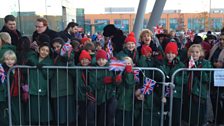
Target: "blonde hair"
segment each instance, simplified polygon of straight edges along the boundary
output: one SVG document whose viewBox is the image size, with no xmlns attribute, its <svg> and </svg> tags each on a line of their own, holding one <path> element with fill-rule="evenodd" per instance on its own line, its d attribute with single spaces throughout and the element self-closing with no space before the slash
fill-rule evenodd
<svg viewBox="0 0 224 126">
<path fill-rule="evenodd" d="M 140 39 L 141 41 L 144 35 L 145 34 L 149 34 L 151 38 L 153 34 L 149 29 L 143 29 L 141 33 L 140 34 Z"/>
<path fill-rule="evenodd" d="M 2 41 L 2 45 L 6 43 L 12 44 L 11 43 L 11 35 L 10 37 L 9 33 L 5 32 L 0 32 L 0 38 Z"/>
<path fill-rule="evenodd" d="M 11 50 L 7 50 L 6 53 L 5 51 L 2 57 L 1 61 L 4 62 L 4 60 L 7 58 L 5 57 L 11 56 L 12 56 L 12 57 L 16 62 L 17 60 L 17 58 L 15 52 Z"/>
<path fill-rule="evenodd" d="M 199 48 L 201 56 L 200 54 L 200 57 L 204 57 L 205 56 L 204 51 L 204 50 L 201 45 L 202 44 L 194 44 L 190 46 L 188 50 L 188 57 L 191 56 L 191 53 L 194 47 L 195 49 L 195 47 Z"/>
<path fill-rule="evenodd" d="M 122 59 L 126 62 L 130 62 L 132 65 L 133 66 L 134 65 L 133 60 L 129 57 L 127 56 Z"/>
</svg>

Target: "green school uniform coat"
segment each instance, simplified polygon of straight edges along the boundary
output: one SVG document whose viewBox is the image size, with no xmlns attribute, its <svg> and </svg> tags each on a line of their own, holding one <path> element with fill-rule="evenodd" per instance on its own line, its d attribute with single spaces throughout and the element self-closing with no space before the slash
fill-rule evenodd
<svg viewBox="0 0 224 126">
<path fill-rule="evenodd" d="M 117 95 L 118 103 L 117 108 L 121 110 L 130 111 L 132 111 L 134 96 L 135 98 L 134 94 L 135 88 L 134 90 L 135 85 L 134 74 L 132 73 L 126 73 L 124 70 L 124 73 L 122 75 L 122 82 L 121 84 L 117 86 Z"/>
<path fill-rule="evenodd" d="M 166 77 L 166 82 L 170 82 L 171 80 L 171 78 L 174 72 L 179 69 L 181 68 L 185 68 L 185 65 L 180 61 L 178 57 L 176 57 L 172 62 L 170 65 L 167 60 L 165 60 L 165 64 L 159 67 L 164 73 Z M 173 91 L 173 97 L 177 98 L 181 98 L 182 97 L 181 93 L 182 91 L 182 84 L 186 84 L 187 78 L 186 74 L 181 75 L 183 74 L 180 71 L 176 76 L 174 82 L 175 87 Z"/>
<path fill-rule="evenodd" d="M 73 95 L 74 93 L 74 85 L 75 77 L 74 70 L 70 69 L 55 69 L 51 72 L 53 72 L 51 82 L 50 88 L 51 90 L 51 97 L 53 98 L 62 96 Z M 54 66 L 68 66 L 66 65 L 73 66 L 74 64 L 74 62 L 72 61 L 68 61 L 66 57 L 58 56 L 59 57 L 55 60 L 54 61 Z M 74 53 L 72 53 L 71 57 L 74 57 Z M 68 62 L 69 64 L 66 63 Z"/>
<path fill-rule="evenodd" d="M 106 85 L 103 83 L 104 77 L 112 77 L 113 79 L 113 73 L 107 69 L 105 70 L 97 70 L 97 71 L 95 70 L 91 71 L 90 76 L 91 76 L 90 81 L 91 84 L 94 85 L 94 93 L 97 99 L 97 103 L 98 105 L 106 102 L 106 100 L 108 100 L 114 96 L 115 96 L 115 89 L 116 87 L 114 83 L 113 82 L 109 84 Z"/>
<path fill-rule="evenodd" d="M 128 56 L 129 57 L 132 59 L 135 65 L 138 63 L 139 55 L 137 50 L 136 49 L 133 51 L 132 52 L 125 48 L 123 50 L 119 52 L 116 56 L 119 60 L 123 60 L 123 58 Z"/>
</svg>

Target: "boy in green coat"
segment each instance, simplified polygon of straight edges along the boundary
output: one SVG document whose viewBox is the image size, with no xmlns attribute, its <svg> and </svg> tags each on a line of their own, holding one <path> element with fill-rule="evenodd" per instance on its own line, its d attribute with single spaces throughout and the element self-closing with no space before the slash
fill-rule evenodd
<svg viewBox="0 0 224 126">
<path fill-rule="evenodd" d="M 151 124 L 154 126 L 156 126 L 160 124 L 160 118 L 158 113 L 160 112 L 160 103 L 161 105 L 160 99 L 157 93 L 153 91 L 153 93 L 148 95 L 144 95 L 141 91 L 141 89 L 143 86 L 143 80 L 145 80 L 147 76 L 147 78 L 153 78 L 153 71 L 147 70 L 143 71 L 140 72 L 144 72 L 144 75 L 140 73 L 140 83 L 137 84 L 136 87 L 137 88 L 135 92 L 136 99 L 135 102 L 135 126 L 150 126 Z M 154 67 L 157 65 L 154 58 L 150 56 L 152 55 L 152 49 L 148 46 L 147 45 L 143 45 L 141 49 L 141 55 L 138 64 L 139 67 Z M 155 85 L 154 87 L 156 87 Z M 151 119 L 152 117 L 152 121 Z"/>
<path fill-rule="evenodd" d="M 178 55 L 178 48 L 177 43 L 173 42 L 169 42 L 166 46 L 165 48 L 165 52 L 166 58 L 164 63 L 165 64 L 159 67 L 164 73 L 166 77 L 166 82 L 170 82 L 171 80 L 172 74 L 178 69 L 183 68 L 186 66 L 179 60 Z M 186 75 L 182 75 L 180 72 L 175 78 L 174 83 L 175 87 L 173 91 L 173 95 L 172 118 L 172 126 L 179 126 L 181 121 L 180 118 L 181 117 L 180 112 L 182 111 L 181 108 L 181 100 L 183 92 L 182 90 L 183 88 L 183 84 L 185 84 L 186 80 L 181 78 L 186 78 Z M 169 87 L 166 87 L 166 98 L 170 98 L 169 89 Z M 169 109 L 169 100 L 167 100 L 167 103 L 165 104 L 165 108 Z M 166 126 L 168 122 L 166 120 L 165 123 Z"/>
<path fill-rule="evenodd" d="M 90 83 L 94 85 L 96 87 L 95 91 L 97 102 L 97 126 L 104 126 L 105 123 L 108 126 L 114 126 L 114 122 L 116 109 L 116 105 L 117 101 L 115 96 L 116 94 L 116 86 L 113 82 L 113 73 L 107 70 L 101 69 L 103 70 L 93 70 L 91 73 Z M 96 54 L 96 62 L 98 67 L 103 67 L 108 66 L 108 60 L 106 51 L 102 50 L 98 50 Z"/>
<path fill-rule="evenodd" d="M 78 114 L 78 124 L 81 126 L 86 126 L 84 125 L 91 126 L 95 124 L 95 108 L 96 100 L 94 94 L 94 86 L 91 82 L 90 84 L 90 73 L 93 72 L 88 69 L 81 69 L 76 71 L 76 88 L 75 88 L 78 94 L 77 98 L 79 107 Z M 86 67 L 90 65 L 91 63 L 91 58 L 90 54 L 86 50 L 82 50 L 79 57 L 79 61 L 81 66 Z"/>
<path fill-rule="evenodd" d="M 37 55 L 36 53 L 28 58 L 28 60 L 27 65 L 36 66 L 37 66 L 37 69 L 30 69 L 28 78 L 29 90 L 29 101 L 30 107 L 27 107 L 27 121 L 31 120 L 31 124 L 35 124 L 35 125 L 39 124 L 43 124 L 45 125 L 51 121 L 52 117 L 51 111 L 51 107 L 48 96 L 49 86 L 49 82 L 48 82 L 51 77 L 50 70 L 44 69 L 43 70 L 42 66 L 50 66 L 54 63 L 53 62 L 49 55 L 50 53 L 50 47 L 49 43 L 45 42 L 44 42 L 40 44 L 39 48 L 39 52 Z"/>
</svg>

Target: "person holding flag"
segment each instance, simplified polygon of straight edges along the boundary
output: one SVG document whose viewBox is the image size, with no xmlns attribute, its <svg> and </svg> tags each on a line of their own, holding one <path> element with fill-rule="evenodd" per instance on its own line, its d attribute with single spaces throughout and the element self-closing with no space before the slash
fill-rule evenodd
<svg viewBox="0 0 224 126">
<path fill-rule="evenodd" d="M 140 125 L 146 126 L 151 125 L 151 123 L 156 126 L 157 125 L 159 125 L 160 118 L 158 114 L 158 113 L 160 110 L 160 99 L 157 92 L 156 94 L 153 90 L 155 86 L 155 81 L 151 79 L 149 79 L 153 77 L 153 71 L 144 71 L 144 74 L 140 69 L 139 76 L 140 83 L 137 83 L 136 88 L 137 89 L 135 92 L 136 99 L 135 104 L 135 125 L 138 126 L 142 126 Z M 142 45 L 141 49 L 141 53 L 140 58 L 138 64 L 139 67 L 156 67 L 156 63 L 154 57 L 152 57 L 152 48 L 151 50 L 150 46 L 144 45 Z M 151 118 L 148 118 L 152 116 L 153 120 L 151 120 Z M 143 122 L 141 122 L 141 120 L 143 117 Z M 143 110 L 144 112 L 141 111 Z M 153 107 L 153 111 L 152 109 Z"/>
<path fill-rule="evenodd" d="M 134 76 L 132 68 L 133 66 L 133 62 L 131 58 L 129 57 L 124 57 L 123 59 L 126 63 L 126 65 L 124 70 L 122 73 L 122 78 L 119 85 L 117 85 L 117 99 L 118 103 L 117 104 L 117 108 L 115 120 L 115 125 L 118 126 L 130 126 L 134 125 L 132 124 L 134 117 L 134 105 L 133 101 L 134 99 L 134 95 L 135 83 Z M 119 76 L 118 75 L 115 79 L 116 83 L 117 81 Z"/>
<path fill-rule="evenodd" d="M 177 70 L 181 68 L 183 68 L 186 66 L 179 60 L 178 53 L 178 47 L 176 42 L 168 42 L 168 43 L 165 48 L 166 59 L 164 59 L 164 64 L 159 67 L 164 73 L 166 77 L 166 82 L 170 82 L 172 74 Z M 172 121 L 172 126 L 180 126 L 181 118 L 180 112 L 182 111 L 181 108 L 181 102 L 183 85 L 185 84 L 186 80 L 185 81 L 186 75 L 184 74 L 182 75 L 181 73 L 176 75 L 174 82 L 175 87 L 173 90 L 173 109 L 172 114 L 173 112 Z M 166 98 L 170 98 L 170 90 L 171 92 L 170 86 L 166 86 L 165 93 L 166 93 L 165 96 Z M 165 103 L 165 111 L 168 111 L 170 107 L 169 105 L 169 101 L 171 100 L 167 100 L 166 99 L 167 103 Z M 165 120 L 164 124 L 167 125 L 169 120 L 167 117 L 167 120 Z"/>
<path fill-rule="evenodd" d="M 184 120 L 188 121 L 190 120 L 189 124 L 192 125 L 196 124 L 201 125 L 203 124 L 205 120 L 205 116 L 207 108 L 206 107 L 207 93 L 208 89 L 207 89 L 210 78 L 209 73 L 208 73 L 204 71 L 202 72 L 198 71 L 194 71 L 188 73 L 187 87 L 183 89 L 187 89 L 184 91 L 185 99 L 183 109 L 186 110 L 186 111 L 183 117 Z M 192 44 L 188 50 L 188 57 L 193 57 L 189 60 L 188 67 L 189 68 L 210 68 L 212 67 L 210 61 L 204 59 L 204 52 L 202 47 L 201 44 Z M 190 106 L 189 102 L 190 104 L 191 102 L 191 110 L 189 110 Z M 191 117 L 189 120 L 188 117 Z M 199 109 L 200 107 L 200 111 L 198 111 Z M 198 117 L 200 118 L 195 118 Z M 193 58 L 193 62 L 192 60 Z"/>
</svg>

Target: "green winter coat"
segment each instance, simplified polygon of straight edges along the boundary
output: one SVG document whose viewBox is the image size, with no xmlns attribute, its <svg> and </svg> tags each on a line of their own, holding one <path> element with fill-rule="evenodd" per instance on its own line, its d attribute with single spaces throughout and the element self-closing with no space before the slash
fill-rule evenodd
<svg viewBox="0 0 224 126">
<path fill-rule="evenodd" d="M 108 100 L 114 96 L 115 96 L 116 92 L 115 94 L 116 87 L 114 83 L 113 82 L 109 84 L 105 85 L 103 81 L 104 79 L 104 77 L 111 77 L 113 80 L 113 73 L 107 69 L 105 70 L 95 70 L 91 71 L 90 76 L 91 76 L 90 81 L 91 84 L 94 85 L 94 93 L 97 99 L 97 104 L 101 104 L 106 102 L 106 100 Z"/>
<path fill-rule="evenodd" d="M 210 79 L 209 72 L 203 71 L 205 72 L 202 72 L 194 71 L 193 74 L 194 72 L 192 88 L 191 90 L 192 94 L 193 94 L 202 98 L 206 99 L 207 97 L 208 86 L 209 86 L 208 84 Z M 212 68 L 210 61 L 204 59 L 202 60 L 198 60 L 196 63 L 195 61 L 196 67 L 197 68 Z M 187 80 L 190 81 L 191 81 L 191 79 Z M 200 84 L 200 80 L 201 78 L 201 82 Z"/>
<path fill-rule="evenodd" d="M 29 77 L 28 81 L 29 79 L 28 85 L 29 83 L 29 94 L 34 95 L 43 95 L 41 96 L 47 95 L 47 91 L 50 90 L 46 88 L 48 88 L 48 83 L 49 83 L 47 79 L 50 79 L 52 77 L 52 73 L 50 69 L 49 70 L 41 68 L 39 69 L 30 69 Z M 43 60 L 39 62 L 39 56 L 37 54 L 33 54 L 35 55 L 31 55 L 28 59 L 28 63 L 26 64 L 33 66 L 51 66 L 53 63 L 52 59 L 49 56 L 44 59 Z"/>
<path fill-rule="evenodd" d="M 123 60 L 123 58 L 128 56 L 129 57 L 132 59 L 134 64 L 137 65 L 139 59 L 139 55 L 137 49 L 136 49 L 133 51 L 132 52 L 125 48 L 123 50 L 119 52 L 116 56 L 119 60 Z"/>
<path fill-rule="evenodd" d="M 13 45 L 7 43 L 3 45 L 0 49 L 0 59 L 2 60 L 2 58 L 5 52 L 9 50 L 11 50 L 15 52 L 16 54 L 16 47 Z M 4 61 L 0 61 L 2 62 Z"/>
<path fill-rule="evenodd" d="M 94 97 L 93 95 L 95 87 L 94 86 L 91 82 L 90 84 L 90 79 L 92 75 L 93 74 L 89 74 L 93 71 L 91 70 L 79 69 L 75 71 L 76 77 L 76 85 L 75 89 L 77 90 L 78 94 L 78 101 L 87 101 L 85 100 L 89 97 L 87 97 L 86 93 L 92 94 L 93 98 Z M 85 79 L 86 81 L 86 82 L 85 84 L 84 78 L 87 78 Z"/>
<path fill-rule="evenodd" d="M 172 62 L 170 65 L 167 60 L 165 60 L 165 64 L 159 67 L 164 73 L 166 77 L 166 82 L 171 82 L 171 78 L 174 72 L 179 69 L 181 68 L 185 68 L 185 65 L 180 61 L 178 57 L 176 57 Z M 175 76 L 174 83 L 175 87 L 173 91 L 173 97 L 177 98 L 181 98 L 182 97 L 181 93 L 182 95 L 182 89 L 183 85 L 181 84 L 186 84 L 187 80 L 187 77 L 185 72 L 182 76 L 182 72 L 180 72 Z"/>
<path fill-rule="evenodd" d="M 71 95 L 75 94 L 74 93 L 74 85 L 75 77 L 74 70 L 70 69 L 55 69 L 51 72 L 53 72 L 52 78 L 50 82 L 51 82 L 50 88 L 51 90 L 51 97 L 55 98 L 56 97 Z M 65 57 L 59 56 L 55 58 L 54 62 L 54 66 L 65 66 L 69 65 L 70 66 L 74 66 L 74 62 L 71 60 L 72 61 L 67 61 L 69 60 Z M 74 53 L 72 53 L 71 57 L 74 57 Z"/>
<path fill-rule="evenodd" d="M 159 109 L 155 109 L 159 106 L 158 103 L 160 98 L 159 97 L 157 93 L 153 92 L 153 94 L 147 95 L 145 95 L 144 105 L 144 109 L 150 110 L 153 106 L 153 110 L 156 111 Z M 138 66 L 141 67 L 155 67 L 157 65 L 155 59 L 151 57 L 149 58 L 144 57 L 146 56 L 141 55 L 139 60 L 138 62 Z M 151 70 L 144 70 L 144 73 L 146 77 L 153 79 L 152 76 L 153 78 L 153 71 Z M 143 81 L 145 78 L 141 73 L 140 76 L 140 83 L 136 86 L 139 90 L 139 88 L 143 88 Z M 142 105 L 142 101 L 137 100 L 135 106 L 136 107 L 134 108 L 141 109 Z M 154 89 L 156 87 L 155 85 Z M 152 103 L 153 101 L 153 105 Z"/>
<path fill-rule="evenodd" d="M 130 111 L 132 111 L 133 105 L 133 101 L 135 97 L 134 94 L 135 89 L 135 85 L 134 74 L 132 73 L 128 73 L 124 72 L 122 75 L 122 82 L 121 84 L 117 86 L 117 95 L 118 103 L 117 108 L 121 110 Z"/>
<path fill-rule="evenodd" d="M 0 103 L 2 101 L 6 101 L 7 91 L 7 87 L 6 86 L 7 84 L 5 79 L 5 82 L 2 84 L 0 84 Z"/>
</svg>

